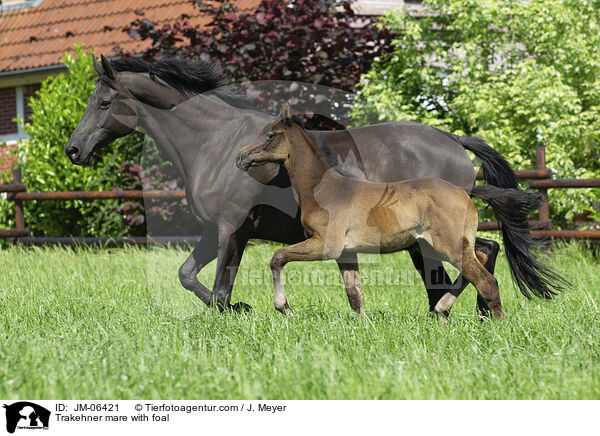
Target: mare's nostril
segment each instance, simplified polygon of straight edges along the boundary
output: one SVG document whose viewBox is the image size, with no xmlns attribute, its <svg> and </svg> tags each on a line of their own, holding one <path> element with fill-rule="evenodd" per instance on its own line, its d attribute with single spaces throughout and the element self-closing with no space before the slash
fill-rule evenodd
<svg viewBox="0 0 600 436">
<path fill-rule="evenodd" d="M 68 155 L 72 158 L 76 158 L 78 156 L 79 152 L 79 148 L 75 146 L 69 146 L 66 151 Z"/>
</svg>

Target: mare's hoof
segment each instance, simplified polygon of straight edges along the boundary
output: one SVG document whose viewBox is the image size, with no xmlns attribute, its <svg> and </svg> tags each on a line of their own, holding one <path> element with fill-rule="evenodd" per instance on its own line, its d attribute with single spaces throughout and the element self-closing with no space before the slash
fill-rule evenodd
<svg viewBox="0 0 600 436">
<path fill-rule="evenodd" d="M 484 321 L 492 319 L 492 312 L 489 310 L 485 311 L 481 311 L 478 313 L 479 317 L 479 320 L 483 322 Z"/>
<path fill-rule="evenodd" d="M 245 312 L 245 313 L 253 311 L 253 309 L 250 305 L 243 302 L 238 302 L 230 306 L 230 310 L 240 313 Z"/>
</svg>

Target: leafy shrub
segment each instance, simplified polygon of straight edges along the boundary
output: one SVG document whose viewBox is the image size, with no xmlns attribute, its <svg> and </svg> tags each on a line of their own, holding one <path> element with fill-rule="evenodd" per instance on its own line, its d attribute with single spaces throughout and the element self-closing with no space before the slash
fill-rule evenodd
<svg viewBox="0 0 600 436">
<path fill-rule="evenodd" d="M 122 163 L 138 161 L 144 136 L 137 132 L 119 140 L 97 153 L 95 165 L 84 167 L 72 165 L 62 149 L 85 111 L 88 97 L 94 91 L 96 76 L 90 54 L 84 53 L 80 47 L 76 47 L 73 55 L 67 53 L 63 59 L 69 73 L 49 77 L 42 84 L 36 96 L 29 103 L 32 110 L 31 121 L 23 126 L 30 138 L 20 142 L 17 149 L 19 164 L 23 171 L 23 181 L 29 191 L 55 191 L 127 189 L 130 182 L 118 170 Z M 77 235 L 110 236 L 121 236 L 129 233 L 128 227 L 117 211 L 122 204 L 117 200 L 106 201 L 24 202 L 26 225 L 35 235 L 54 236 Z M 12 203 L 3 200 L 0 204 L 0 226 L 5 228 L 14 225 Z"/>
<path fill-rule="evenodd" d="M 557 178 L 581 178 L 600 177 L 599 123 L 600 119 L 600 29 L 599 0 L 535 0 L 528 2 L 459 0 L 453 1 L 429 0 L 424 2 L 429 11 L 425 16 L 416 17 L 404 10 L 387 15 L 385 23 L 395 35 L 392 52 L 376 63 L 358 87 L 363 98 L 353 109 L 353 117 L 357 124 L 395 120 L 413 120 L 443 128 L 458 134 L 480 136 L 508 158 L 517 168 L 526 169 L 535 167 L 535 146 L 546 145 L 547 164 Z M 550 197 L 551 217 L 564 226 L 577 213 L 594 210 L 590 206 L 600 199 L 598 190 L 552 190 Z"/>
</svg>

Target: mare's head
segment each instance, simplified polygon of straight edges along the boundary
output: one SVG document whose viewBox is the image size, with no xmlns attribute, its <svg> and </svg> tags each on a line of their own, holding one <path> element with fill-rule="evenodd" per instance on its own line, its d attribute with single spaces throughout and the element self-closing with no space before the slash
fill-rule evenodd
<svg viewBox="0 0 600 436">
<path fill-rule="evenodd" d="M 267 124 L 258 136 L 249 144 L 240 150 L 236 158 L 236 165 L 242 170 L 247 171 L 250 167 L 262 165 L 269 163 L 283 164 L 290 158 L 292 144 L 290 140 L 290 134 L 293 129 L 302 129 L 291 113 L 290 103 L 286 103 L 281 110 L 279 118 Z"/>
<path fill-rule="evenodd" d="M 95 151 L 117 139 L 130 133 L 134 130 L 137 121 L 136 114 L 132 108 L 124 102 L 124 98 L 132 98 L 130 92 L 128 96 L 123 88 L 120 74 L 112 68 L 106 58 L 102 55 L 100 64 L 97 59 L 93 56 L 94 66 L 98 76 L 98 82 L 93 92 L 89 98 L 87 107 L 82 118 L 71 136 L 64 149 L 73 164 L 82 165 L 91 163 Z"/>
<path fill-rule="evenodd" d="M 88 105 L 82 118 L 64 148 L 65 152 L 73 164 L 81 165 L 90 164 L 95 151 L 132 132 L 137 125 L 141 104 L 158 109 L 169 110 L 191 96 L 220 86 L 220 71 L 209 64 L 169 59 L 153 64 L 135 59 L 125 59 L 109 62 L 103 55 L 100 62 L 93 56 L 94 68 L 98 75 L 97 85 L 88 100 Z"/>
</svg>

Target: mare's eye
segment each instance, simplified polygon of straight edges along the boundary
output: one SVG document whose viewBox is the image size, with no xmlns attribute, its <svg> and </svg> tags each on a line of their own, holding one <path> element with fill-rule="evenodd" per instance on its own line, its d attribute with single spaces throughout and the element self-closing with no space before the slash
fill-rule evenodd
<svg viewBox="0 0 600 436">
<path fill-rule="evenodd" d="M 269 141 L 273 139 L 277 134 L 276 132 L 271 131 L 266 134 L 265 135 L 265 139 Z"/>
<path fill-rule="evenodd" d="M 101 101 L 99 106 L 101 110 L 102 109 L 108 109 L 110 107 L 111 103 L 111 101 Z"/>
</svg>

